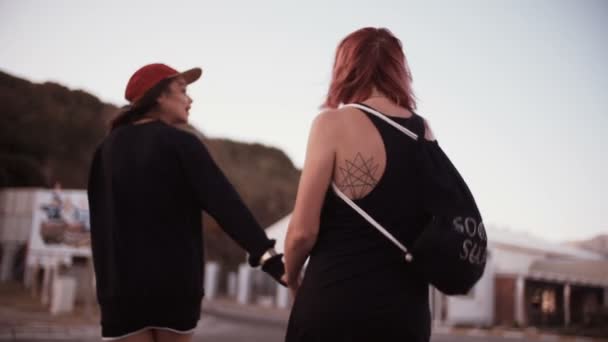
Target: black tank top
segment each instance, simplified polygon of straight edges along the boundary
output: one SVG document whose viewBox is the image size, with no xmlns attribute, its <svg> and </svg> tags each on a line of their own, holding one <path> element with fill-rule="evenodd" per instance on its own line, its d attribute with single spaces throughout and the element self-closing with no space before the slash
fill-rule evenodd
<svg viewBox="0 0 608 342">
<path fill-rule="evenodd" d="M 323 283 L 339 282 L 345 279 L 370 276 L 367 270 L 378 270 L 379 265 L 388 269 L 386 276 L 391 277 L 389 269 L 404 269 L 404 254 L 334 193 L 330 187 L 325 197 L 321 212 L 319 234 L 315 245 L 312 251 L 307 274 Z M 430 217 L 421 209 L 421 190 L 418 181 L 414 149 L 416 142 L 386 122 L 370 114 L 365 113 L 377 129 L 384 143 L 386 154 L 386 167 L 375 187 L 370 193 L 354 202 L 370 215 L 407 247 L 411 246 Z M 415 114 L 409 118 L 388 116 L 394 121 L 422 137 L 424 133 L 424 119 Z"/>
</svg>

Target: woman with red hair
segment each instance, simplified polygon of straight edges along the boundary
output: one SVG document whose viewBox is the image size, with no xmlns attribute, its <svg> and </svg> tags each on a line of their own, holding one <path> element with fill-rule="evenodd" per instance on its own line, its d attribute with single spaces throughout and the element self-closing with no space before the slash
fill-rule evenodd
<svg viewBox="0 0 608 342">
<path fill-rule="evenodd" d="M 414 113 L 416 105 L 411 86 L 412 78 L 399 40 L 389 30 L 382 28 L 363 28 L 348 35 L 337 48 L 330 87 L 324 106 L 326 110 L 315 118 L 310 133 L 305 162 L 300 181 L 295 207 L 285 243 L 286 281 L 295 297 L 286 335 L 286 341 L 428 341 L 430 336 L 430 319 L 427 283 L 416 274 L 404 260 L 402 252 L 376 230 L 332 190 L 332 183 L 357 205 L 386 227 L 400 228 L 390 232 L 400 241 L 409 246 L 417 237 L 430 216 L 422 210 L 420 201 L 421 191 L 416 179 L 414 146 L 405 135 L 385 121 L 382 116 L 428 139 L 432 138 L 423 118 Z M 310 256 L 304 277 L 300 277 L 302 266 Z M 358 106 L 340 106 L 354 103 Z"/>
</svg>

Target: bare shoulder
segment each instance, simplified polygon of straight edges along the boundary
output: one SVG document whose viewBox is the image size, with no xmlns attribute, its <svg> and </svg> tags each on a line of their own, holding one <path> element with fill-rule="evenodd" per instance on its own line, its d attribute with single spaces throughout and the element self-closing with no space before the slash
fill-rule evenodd
<svg viewBox="0 0 608 342">
<path fill-rule="evenodd" d="M 360 114 L 364 113 L 359 109 L 355 107 L 345 106 L 342 107 L 334 110 L 333 110 L 336 114 L 336 116 L 341 118 L 342 120 L 352 116 L 353 114 L 362 113 Z"/>
<path fill-rule="evenodd" d="M 338 109 L 327 109 L 317 114 L 313 122 L 314 125 L 329 125 L 333 124 L 336 120 L 336 113 L 340 110 Z"/>
<path fill-rule="evenodd" d="M 338 126 L 343 125 L 345 121 L 352 117 L 352 115 L 361 112 L 357 109 L 352 107 L 341 107 L 343 108 L 332 109 L 328 109 L 323 111 L 317 115 L 314 121 L 313 125 L 319 125 L 330 128 Z"/>
<path fill-rule="evenodd" d="M 335 109 L 329 109 L 323 111 L 316 115 L 316 116 L 313 120 L 311 128 L 311 132 L 315 134 L 330 134 L 335 128 L 338 124 L 339 119 L 337 115 L 339 110 Z"/>
</svg>

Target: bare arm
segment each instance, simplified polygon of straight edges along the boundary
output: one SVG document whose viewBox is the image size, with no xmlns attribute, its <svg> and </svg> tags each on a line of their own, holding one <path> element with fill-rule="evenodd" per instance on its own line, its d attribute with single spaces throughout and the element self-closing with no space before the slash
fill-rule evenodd
<svg viewBox="0 0 608 342">
<path fill-rule="evenodd" d="M 293 214 L 288 229 L 285 242 L 285 262 L 287 282 L 289 287 L 295 290 L 299 285 L 299 276 L 304 263 L 316 241 L 319 229 L 320 214 L 326 192 L 329 186 L 333 172 L 335 156 L 335 145 L 331 135 L 332 112 L 324 112 L 315 118 L 310 131 L 305 161 L 300 180 Z"/>
</svg>

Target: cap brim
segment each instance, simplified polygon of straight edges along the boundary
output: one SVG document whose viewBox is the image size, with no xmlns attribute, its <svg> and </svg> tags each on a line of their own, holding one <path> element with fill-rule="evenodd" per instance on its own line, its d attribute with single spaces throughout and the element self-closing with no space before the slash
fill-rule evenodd
<svg viewBox="0 0 608 342">
<path fill-rule="evenodd" d="M 187 84 L 190 84 L 198 80 L 202 75 L 203 71 L 201 68 L 197 67 L 185 71 L 178 74 L 173 77 L 183 77 Z"/>
</svg>

